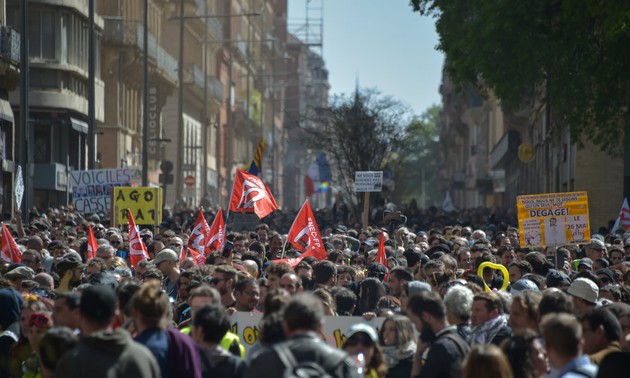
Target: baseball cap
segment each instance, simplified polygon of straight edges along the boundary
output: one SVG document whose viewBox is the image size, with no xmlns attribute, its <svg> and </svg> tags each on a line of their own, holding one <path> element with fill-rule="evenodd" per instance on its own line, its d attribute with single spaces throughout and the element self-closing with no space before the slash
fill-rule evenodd
<svg viewBox="0 0 630 378">
<path fill-rule="evenodd" d="M 28 280 L 32 280 L 35 276 L 35 272 L 29 267 L 25 266 L 19 266 L 4 274 L 6 275 L 3 275 L 8 278 L 23 278 Z"/>
<path fill-rule="evenodd" d="M 153 261 L 153 262 L 156 266 L 160 263 L 166 261 L 172 261 L 176 262 L 180 259 L 176 252 L 171 249 L 166 248 L 162 250 L 158 253 Z"/>
<path fill-rule="evenodd" d="M 596 275 L 604 275 L 609 279 L 609 283 L 614 284 L 616 280 L 615 281 L 615 276 L 613 272 L 609 269 L 608 268 L 604 268 L 595 272 Z"/>
<path fill-rule="evenodd" d="M 550 269 L 546 277 L 546 283 L 548 287 L 562 287 L 570 285 L 572 282 L 570 278 L 563 272 L 554 269 Z"/>
<path fill-rule="evenodd" d="M 377 278 L 382 281 L 387 273 L 387 268 L 383 265 L 382 264 L 377 262 L 374 262 L 369 265 L 368 270 L 368 277 L 372 277 Z"/>
<path fill-rule="evenodd" d="M 57 264 L 58 270 L 64 271 L 84 266 L 81 258 L 79 254 L 75 252 L 69 252 L 62 257 Z"/>
<path fill-rule="evenodd" d="M 579 260 L 578 267 L 581 265 L 584 265 L 589 268 L 592 268 L 593 262 L 590 258 L 583 258 Z"/>
<path fill-rule="evenodd" d="M 377 241 L 373 239 L 367 239 L 361 244 L 364 244 L 370 247 L 373 247 L 377 245 Z"/>
<path fill-rule="evenodd" d="M 101 323 L 110 321 L 114 316 L 116 308 L 116 296 L 114 291 L 111 287 L 103 285 L 93 285 L 82 292 L 79 308 L 81 314 L 90 320 Z"/>
<path fill-rule="evenodd" d="M 365 323 L 356 323 L 351 326 L 348 330 L 346 336 L 346 340 L 350 338 L 354 335 L 361 332 L 366 334 L 374 343 L 378 343 L 378 336 L 374 328 L 369 325 Z"/>
<path fill-rule="evenodd" d="M 348 231 L 347 227 L 343 225 L 340 225 L 336 227 L 335 232 L 339 233 L 346 234 Z"/>
<path fill-rule="evenodd" d="M 599 290 L 596 284 L 592 281 L 586 278 L 581 277 L 574 280 L 567 291 L 567 293 L 571 295 L 582 299 L 590 303 L 596 303 L 599 295 Z"/>
<path fill-rule="evenodd" d="M 149 229 L 142 229 L 140 232 L 140 236 L 144 236 L 147 235 L 152 238 L 153 238 L 153 234 L 151 230 Z"/>
<path fill-rule="evenodd" d="M 528 279 L 519 279 L 513 284 L 509 293 L 516 294 L 526 291 L 529 291 L 540 292 L 540 291 L 537 285 L 532 281 Z"/>
</svg>

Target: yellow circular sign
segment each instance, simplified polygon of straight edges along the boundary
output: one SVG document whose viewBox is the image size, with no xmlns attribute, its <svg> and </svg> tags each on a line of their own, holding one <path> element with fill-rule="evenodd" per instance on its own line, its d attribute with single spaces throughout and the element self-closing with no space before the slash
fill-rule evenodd
<svg viewBox="0 0 630 378">
<path fill-rule="evenodd" d="M 521 161 L 525 163 L 528 163 L 534 160 L 534 148 L 532 144 L 530 143 L 523 143 L 519 146 L 518 151 L 518 156 Z"/>
</svg>

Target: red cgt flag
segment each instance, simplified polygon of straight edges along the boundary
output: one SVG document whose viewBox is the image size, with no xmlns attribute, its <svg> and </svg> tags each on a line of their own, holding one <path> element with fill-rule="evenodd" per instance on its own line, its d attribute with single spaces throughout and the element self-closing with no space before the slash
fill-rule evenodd
<svg viewBox="0 0 630 378">
<path fill-rule="evenodd" d="M 260 220 L 268 215 L 278 208 L 278 206 L 271 192 L 265 184 L 259 178 L 240 169 L 237 169 L 230 202 L 230 211 L 237 212 L 254 212 Z"/>
<path fill-rule="evenodd" d="M 4 223 L 2 223 L 1 251 L 1 255 L 2 259 L 15 263 L 20 263 L 21 259 L 22 253 L 14 239 L 12 235 Z"/>
<path fill-rule="evenodd" d="M 387 272 L 384 278 L 384 282 L 388 282 L 389 276 L 387 260 L 385 250 L 385 246 L 384 235 L 385 234 L 381 233 L 379 243 L 378 252 L 376 257 L 375 262 L 381 263 L 386 269 Z"/>
<path fill-rule="evenodd" d="M 306 200 L 294 221 L 288 234 L 288 241 L 299 251 L 303 253 L 302 257 L 313 256 L 321 261 L 327 257 L 326 251 L 324 247 L 320 232 L 308 200 Z"/>
<path fill-rule="evenodd" d="M 180 260 L 183 261 L 186 257 L 184 250 L 185 251 L 187 250 L 189 256 L 193 258 L 193 261 L 196 266 L 199 265 L 205 265 L 205 260 L 204 255 L 193 248 L 187 247 L 183 248 L 182 249 L 182 254 Z"/>
<path fill-rule="evenodd" d="M 142 260 L 149 259 L 148 253 L 145 245 L 141 239 L 139 233 L 138 227 L 135 222 L 131 211 L 127 208 L 129 231 L 130 259 L 133 267 L 135 269 L 138 262 Z"/>
<path fill-rule="evenodd" d="M 209 255 L 212 251 L 219 251 L 222 249 L 224 242 L 224 238 L 225 224 L 221 208 L 219 208 L 207 235 L 207 241 L 205 247 L 205 256 Z"/>
<path fill-rule="evenodd" d="M 96 257 L 96 252 L 98 248 L 98 243 L 96 239 L 92 228 L 91 225 L 88 225 L 87 250 L 87 259 L 89 260 Z"/>
<path fill-rule="evenodd" d="M 199 253 L 204 253 L 206 241 L 207 240 L 210 229 L 203 214 L 203 208 L 200 208 L 192 231 L 188 242 L 187 247 Z"/>
</svg>

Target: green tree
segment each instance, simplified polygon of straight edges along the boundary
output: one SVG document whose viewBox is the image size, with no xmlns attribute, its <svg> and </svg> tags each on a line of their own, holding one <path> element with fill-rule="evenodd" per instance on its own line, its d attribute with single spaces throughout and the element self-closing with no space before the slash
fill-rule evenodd
<svg viewBox="0 0 630 378">
<path fill-rule="evenodd" d="M 334 177 L 334 183 L 344 189 L 345 197 L 352 201 L 355 206 L 355 216 L 360 219 L 359 212 L 363 204 L 363 196 L 357 196 L 354 190 L 354 179 L 356 171 L 378 171 L 384 168 L 393 151 L 397 149 L 405 135 L 405 126 L 408 122 L 409 109 L 401 103 L 388 96 L 381 95 L 376 89 L 358 89 L 353 95 L 338 95 L 333 97 L 328 107 L 314 110 L 306 119 L 310 122 L 302 122 L 301 126 L 307 133 L 308 137 L 305 143 L 307 147 L 325 152 L 329 158 Z"/>
<path fill-rule="evenodd" d="M 392 160 L 395 174 L 397 201 L 408 202 L 415 197 L 420 207 L 429 206 L 439 199 L 437 175 L 440 162 L 439 155 L 439 115 L 441 111 L 441 106 L 433 105 L 426 110 L 422 115 L 413 119 L 405 129 L 405 137 L 394 154 Z"/>
<path fill-rule="evenodd" d="M 482 90 L 491 90 L 506 106 L 517 107 L 528 97 L 536 96 L 550 107 L 555 125 L 568 127 L 574 141 L 579 142 L 587 138 L 611 154 L 620 153 L 623 140 L 620 136 L 624 125 L 630 94 L 630 1 L 562 0 L 529 0 L 525 1 L 503 0 L 410 0 L 413 10 L 436 18 L 436 28 L 440 38 L 438 49 L 446 54 L 445 68 L 452 79 L 459 84 L 472 83 Z"/>
</svg>

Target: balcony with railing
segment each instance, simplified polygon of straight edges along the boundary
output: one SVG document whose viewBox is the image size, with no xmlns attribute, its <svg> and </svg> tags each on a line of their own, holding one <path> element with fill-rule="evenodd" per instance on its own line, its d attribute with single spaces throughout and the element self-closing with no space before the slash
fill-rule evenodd
<svg viewBox="0 0 630 378">
<path fill-rule="evenodd" d="M 220 102 L 223 98 L 223 87 L 220 81 L 214 77 L 208 76 L 206 81 L 208 94 L 212 96 Z M 194 84 L 199 88 L 203 90 L 204 86 L 204 74 L 205 74 L 201 68 L 195 65 L 194 64 L 192 73 Z"/>
<path fill-rule="evenodd" d="M 119 18 L 111 17 L 107 17 L 105 21 L 102 40 L 104 44 L 116 45 L 136 48 L 142 52 L 144 48 L 143 37 L 144 39 L 144 26 L 140 23 L 136 21 L 127 21 Z M 149 32 L 148 39 L 148 48 L 149 58 L 155 62 L 159 70 L 172 82 L 177 82 L 177 60 L 162 48 L 157 42 L 154 35 Z"/>
</svg>

